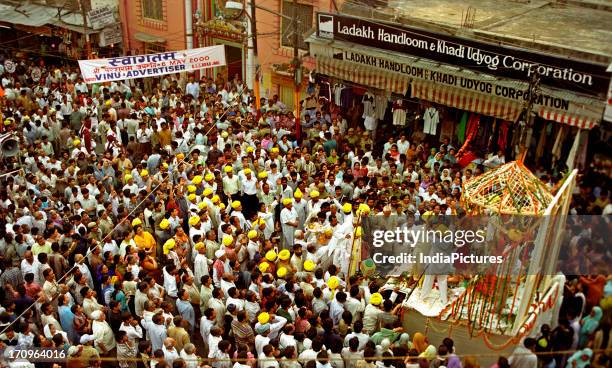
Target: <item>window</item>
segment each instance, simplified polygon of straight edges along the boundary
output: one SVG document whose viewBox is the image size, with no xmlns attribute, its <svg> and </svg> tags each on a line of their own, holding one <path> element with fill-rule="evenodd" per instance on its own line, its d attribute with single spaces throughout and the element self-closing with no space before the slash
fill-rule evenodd
<svg viewBox="0 0 612 368">
<path fill-rule="evenodd" d="M 296 4 L 297 10 L 297 18 L 299 21 L 297 28 L 298 28 L 298 46 L 300 49 L 307 50 L 308 48 L 304 40 L 304 34 L 311 29 L 313 22 L 313 5 L 301 4 Z M 293 47 L 293 37 L 294 25 L 293 20 L 282 17 L 281 20 L 281 42 L 282 46 Z M 294 5 L 292 1 L 283 1 L 282 14 L 289 17 L 294 17 Z"/>
<path fill-rule="evenodd" d="M 160 21 L 164 20 L 163 13 L 163 0 L 142 0 L 142 9 L 143 17 L 156 20 L 160 20 Z"/>
</svg>

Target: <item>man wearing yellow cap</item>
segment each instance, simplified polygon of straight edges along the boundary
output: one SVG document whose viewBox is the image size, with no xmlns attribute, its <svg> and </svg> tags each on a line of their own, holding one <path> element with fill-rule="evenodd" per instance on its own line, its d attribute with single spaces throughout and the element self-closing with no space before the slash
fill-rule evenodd
<svg viewBox="0 0 612 368">
<path fill-rule="evenodd" d="M 210 188 L 214 194 L 215 193 L 217 192 L 217 182 L 215 181 L 215 177 L 213 173 L 209 172 L 204 175 L 204 188 Z"/>
<path fill-rule="evenodd" d="M 347 202 L 342 207 L 342 211 L 344 215 L 344 220 L 341 225 L 339 225 L 335 228 L 331 239 L 329 243 L 328 256 L 332 258 L 334 264 L 337 265 L 345 277 L 349 277 L 348 273 L 349 269 L 350 259 L 353 243 L 354 229 L 352 209 L 352 205 Z"/>
<path fill-rule="evenodd" d="M 240 200 L 239 196 L 240 188 L 240 181 L 238 176 L 234 175 L 232 167 L 228 165 L 224 167 L 225 175 L 222 180 L 223 187 L 223 191 L 226 196 L 229 200 Z"/>
<path fill-rule="evenodd" d="M 284 208 L 281 211 L 280 215 L 280 219 L 282 230 L 283 235 L 282 242 L 282 247 L 285 249 L 291 249 L 293 245 L 294 241 L 294 232 L 298 227 L 299 224 L 298 219 L 298 215 L 296 211 L 293 207 L 293 198 L 285 198 L 282 200 Z"/>
<path fill-rule="evenodd" d="M 377 292 L 378 293 L 374 293 L 370 296 L 369 303 L 365 308 L 363 315 L 363 332 L 371 335 L 377 331 L 378 321 L 380 315 L 384 314 L 384 310 L 382 309 L 383 303 L 383 298 L 381 294 Z"/>
<path fill-rule="evenodd" d="M 307 211 L 308 215 L 306 221 L 305 219 L 305 223 L 309 223 L 311 218 L 316 217 L 317 215 L 320 211 L 322 202 L 320 199 L 320 193 L 318 190 L 314 189 L 309 192 L 309 198 L 306 211 Z"/>
<path fill-rule="evenodd" d="M 298 229 L 303 230 L 306 220 L 308 216 L 308 206 L 307 202 L 303 198 L 303 192 L 298 188 L 294 191 L 293 198 L 294 196 L 293 207 L 297 213 L 298 219 Z"/>
<path fill-rule="evenodd" d="M 232 210 L 230 215 L 238 218 L 240 225 L 240 226 L 242 230 L 246 230 L 247 228 L 247 224 L 246 219 L 243 213 L 242 212 L 243 209 L 242 202 L 238 200 L 235 200 L 231 202 L 231 206 Z"/>
</svg>

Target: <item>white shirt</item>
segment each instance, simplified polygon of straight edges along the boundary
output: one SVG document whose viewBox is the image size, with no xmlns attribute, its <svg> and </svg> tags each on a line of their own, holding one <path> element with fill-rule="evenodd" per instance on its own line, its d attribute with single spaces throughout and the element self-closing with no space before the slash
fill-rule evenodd
<svg viewBox="0 0 612 368">
<path fill-rule="evenodd" d="M 164 284 L 164 288 L 166 291 L 168 296 L 175 297 L 177 297 L 178 292 L 176 278 L 172 275 L 171 275 L 167 272 L 165 267 L 164 266 L 163 273 Z"/>
<path fill-rule="evenodd" d="M 245 177 L 242 180 L 242 190 L 244 194 L 249 195 L 256 195 L 257 193 L 257 186 L 256 188 L 257 180 L 252 174 L 250 180 Z"/>
<path fill-rule="evenodd" d="M 132 343 L 136 341 L 136 339 L 141 339 L 143 336 L 143 331 L 141 326 L 139 325 L 133 326 L 128 324 L 122 323 L 119 329 L 121 331 L 125 331 L 128 337 L 128 338 Z"/>
</svg>

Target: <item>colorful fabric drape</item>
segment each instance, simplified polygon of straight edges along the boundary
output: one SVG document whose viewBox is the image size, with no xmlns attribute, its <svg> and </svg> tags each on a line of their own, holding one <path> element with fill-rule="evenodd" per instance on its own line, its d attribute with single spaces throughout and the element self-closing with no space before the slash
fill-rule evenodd
<svg viewBox="0 0 612 368">
<path fill-rule="evenodd" d="M 468 119 L 468 113 L 464 112 L 460 120 L 460 122 L 457 128 L 457 132 L 456 133 L 459 144 L 463 144 L 465 140 L 465 135 L 466 127 Z"/>
</svg>

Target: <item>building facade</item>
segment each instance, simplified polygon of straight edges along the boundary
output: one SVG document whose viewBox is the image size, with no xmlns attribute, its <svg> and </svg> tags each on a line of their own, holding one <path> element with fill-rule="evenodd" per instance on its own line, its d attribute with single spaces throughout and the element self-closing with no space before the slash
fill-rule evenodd
<svg viewBox="0 0 612 368">
<path fill-rule="evenodd" d="M 124 51 L 133 55 L 159 52 L 169 50 L 181 50 L 187 48 L 187 42 L 186 19 L 192 17 L 194 13 L 186 14 L 186 0 L 119 0 L 119 5 L 124 37 Z M 198 6 L 192 3 L 191 12 L 195 12 Z"/>
</svg>

